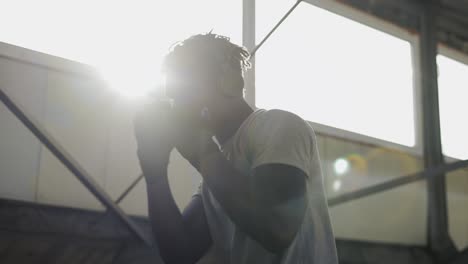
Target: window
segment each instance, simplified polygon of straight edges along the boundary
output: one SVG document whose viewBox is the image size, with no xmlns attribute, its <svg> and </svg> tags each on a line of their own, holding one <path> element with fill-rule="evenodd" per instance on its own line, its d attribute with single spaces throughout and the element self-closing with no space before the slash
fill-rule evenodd
<svg viewBox="0 0 468 264">
<path fill-rule="evenodd" d="M 401 39 L 306 3 L 301 3 L 298 7 L 256 54 L 256 106 L 262 108 L 279 108 L 294 112 L 307 120 L 407 146 L 415 146 L 415 129 L 413 101 L 413 76 L 411 50 L 411 45 L 408 41 Z M 265 0 L 257 0 L 256 16 L 258 28 L 257 42 L 258 43 L 295 1 L 280 4 Z"/>
<path fill-rule="evenodd" d="M 157 0 L 143 1 L 62 1 L 50 0 L 40 1 L 9 0 L 2 2 L 2 14 L 0 18 L 0 41 L 92 65 L 98 67 L 112 84 L 137 89 L 154 85 L 155 75 L 158 71 L 162 55 L 166 53 L 170 45 L 193 34 L 209 32 L 212 28 L 214 33 L 230 36 L 233 41 L 240 44 L 242 36 L 242 1 L 216 0 L 185 1 L 181 0 L 161 1 Z"/>
<path fill-rule="evenodd" d="M 468 135 L 468 125 L 466 121 L 468 113 L 468 107 L 467 103 L 468 93 L 468 65 L 456 61 L 445 56 L 439 55 L 437 59 L 439 74 L 438 83 L 439 81 L 439 92 L 441 131 L 443 150 L 444 154 L 450 157 L 461 159 L 468 159 L 468 141 L 466 135 Z"/>
</svg>

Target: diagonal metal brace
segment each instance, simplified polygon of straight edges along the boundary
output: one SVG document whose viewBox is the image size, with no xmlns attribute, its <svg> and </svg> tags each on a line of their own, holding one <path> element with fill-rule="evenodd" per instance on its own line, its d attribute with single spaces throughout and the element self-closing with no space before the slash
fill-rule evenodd
<svg viewBox="0 0 468 264">
<path fill-rule="evenodd" d="M 262 40 L 252 51 L 251 54 L 251 58 L 255 57 L 256 53 L 271 36 L 291 14 L 303 0 L 297 0 L 297 1 L 286 13 L 279 21 Z"/>
<path fill-rule="evenodd" d="M 403 176 L 397 178 L 383 183 L 368 187 L 360 189 L 356 191 L 344 194 L 328 199 L 328 205 L 331 207 L 355 200 L 395 188 L 428 178 L 437 177 L 444 177 L 445 173 L 468 167 L 468 160 L 463 160 L 448 164 L 440 165 L 436 167 L 419 172 Z"/>
<path fill-rule="evenodd" d="M 142 174 L 140 174 L 127 188 L 116 200 L 115 202 L 116 204 L 120 204 L 120 203 L 134 188 L 141 180 L 145 176 Z"/>
<path fill-rule="evenodd" d="M 117 206 L 111 198 L 93 179 L 79 164 L 51 135 L 47 133 L 45 129 L 41 127 L 39 123 L 19 108 L 7 95 L 1 88 L 0 91 L 0 99 L 11 112 L 37 137 L 54 155 L 94 196 L 128 228 L 130 232 L 134 234 L 137 238 L 150 247 L 153 244 L 152 239 L 145 234 L 123 211 L 120 207 Z"/>
</svg>

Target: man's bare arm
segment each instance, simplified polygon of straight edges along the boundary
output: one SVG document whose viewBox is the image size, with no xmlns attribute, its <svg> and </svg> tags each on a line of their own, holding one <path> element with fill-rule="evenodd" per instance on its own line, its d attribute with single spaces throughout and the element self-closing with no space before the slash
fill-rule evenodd
<svg viewBox="0 0 468 264">
<path fill-rule="evenodd" d="M 213 194 L 236 224 L 254 239 L 271 252 L 280 254 L 290 245 L 301 225 L 307 203 L 305 195 L 306 183 L 306 174 L 296 167 L 280 164 L 269 164 L 261 166 L 254 171 L 253 177 L 248 177 L 239 172 L 225 159 L 220 152 L 204 156 L 201 160 L 201 166 L 202 176 Z"/>
<path fill-rule="evenodd" d="M 149 216 L 152 229 L 160 251 L 160 255 L 167 264 L 194 263 L 207 251 L 212 241 L 204 217 L 203 205 L 200 198 L 193 200 L 182 215 L 175 202 L 170 189 L 167 172 L 171 151 L 174 147 L 174 135 L 178 130 L 174 123 L 170 103 L 158 101 L 143 107 L 142 111 L 136 114 L 134 121 L 135 135 L 138 145 L 138 157 L 147 185 Z"/>
<path fill-rule="evenodd" d="M 158 245 L 161 256 L 165 263 L 169 264 L 176 263 L 176 264 L 195 263 L 206 253 L 211 246 L 212 242 L 204 212 L 202 198 L 198 195 L 194 196 L 192 200 L 181 215 L 171 193 L 167 176 L 167 168 L 161 167 L 143 170 L 146 176 L 147 182 L 147 186 L 149 217 L 152 229 Z"/>
</svg>

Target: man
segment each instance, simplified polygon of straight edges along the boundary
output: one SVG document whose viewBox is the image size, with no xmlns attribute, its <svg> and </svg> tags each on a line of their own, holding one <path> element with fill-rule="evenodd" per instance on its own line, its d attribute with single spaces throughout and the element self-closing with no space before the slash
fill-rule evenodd
<svg viewBox="0 0 468 264">
<path fill-rule="evenodd" d="M 337 264 L 336 250 L 325 197 L 315 135 L 312 129 L 304 120 L 289 112 L 278 110 L 252 110 L 243 99 L 243 73 L 250 67 L 249 54 L 245 49 L 231 43 L 228 38 L 209 33 L 194 36 L 174 46 L 166 58 L 163 66 L 166 76 L 166 91 L 174 104 L 157 103 L 147 106 L 135 119 L 135 131 L 138 144 L 138 154 L 147 185 L 150 221 L 162 258 L 167 264 L 196 263 L 211 247 L 216 263 L 251 264 L 279 263 L 286 264 L 310 263 L 315 264 Z M 201 173 L 203 181 L 199 191 L 182 213 L 177 208 L 170 190 L 167 175 L 170 151 L 175 148 Z"/>
</svg>

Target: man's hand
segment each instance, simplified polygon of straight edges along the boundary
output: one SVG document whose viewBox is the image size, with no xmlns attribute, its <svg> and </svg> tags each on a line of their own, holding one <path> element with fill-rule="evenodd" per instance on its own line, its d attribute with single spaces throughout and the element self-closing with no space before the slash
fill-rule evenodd
<svg viewBox="0 0 468 264">
<path fill-rule="evenodd" d="M 177 139 L 176 138 L 175 146 L 179 153 L 188 161 L 201 173 L 200 163 L 203 157 L 214 153 L 219 152 L 219 148 L 217 144 L 213 141 L 213 135 L 207 131 L 197 126 L 189 125 L 191 124 L 179 120 Z"/>
<path fill-rule="evenodd" d="M 143 110 L 137 113 L 134 119 L 134 127 L 138 148 L 137 153 L 143 170 L 147 169 L 152 170 L 159 167 L 167 167 L 169 160 L 170 153 L 173 148 L 175 143 L 173 119 L 171 108 L 171 105 L 167 102 L 157 102 L 152 104 L 144 106 Z"/>
</svg>

